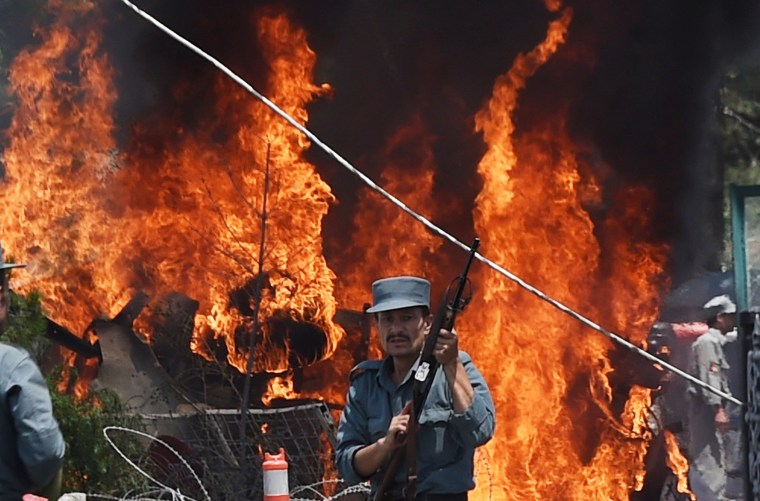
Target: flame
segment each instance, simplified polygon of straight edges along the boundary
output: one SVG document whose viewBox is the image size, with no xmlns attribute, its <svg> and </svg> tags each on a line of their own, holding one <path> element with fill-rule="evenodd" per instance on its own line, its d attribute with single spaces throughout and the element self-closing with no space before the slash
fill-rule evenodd
<svg viewBox="0 0 760 501">
<path fill-rule="evenodd" d="M 123 299 L 108 273 L 99 264 L 101 248 L 111 242 L 111 231 L 99 202 L 107 199 L 106 180 L 117 167 L 113 115 L 116 92 L 112 82 L 113 70 L 108 58 L 100 49 L 100 21 L 96 14 L 80 17 L 65 4 L 50 2 L 49 9 L 58 16 L 48 31 L 40 31 L 41 42 L 38 47 L 22 51 L 15 59 L 10 70 L 10 88 L 19 102 L 8 132 L 10 140 L 3 154 L 6 170 L 6 182 L 0 188 L 3 199 L 1 231 L 4 245 L 8 252 L 29 262 L 29 267 L 18 275 L 15 288 L 23 293 L 36 288 L 42 295 L 47 316 L 80 333 L 100 313 L 115 313 L 114 307 Z"/>
<path fill-rule="evenodd" d="M 362 188 L 353 222 L 355 229 L 352 246 L 342 255 L 341 262 L 354 263 L 354 267 L 346 266 L 341 275 L 341 287 L 337 295 L 340 304 L 358 311 L 362 310 L 362 300 L 366 300 L 368 287 L 375 279 L 395 275 L 411 275 L 428 277 L 434 284 L 443 280 L 434 258 L 443 244 L 440 239 L 431 234 L 420 230 L 419 223 L 388 203 L 383 197 L 368 188 Z M 433 195 L 435 166 L 432 151 L 433 136 L 424 129 L 424 124 L 419 116 L 414 116 L 406 126 L 401 128 L 389 138 L 381 155 L 382 161 L 387 163 L 381 174 L 381 183 L 386 190 L 429 219 L 439 216 L 441 212 Z M 371 358 L 382 358 L 377 336 L 373 335 Z M 372 221 L 374 229 L 366 230 L 367 221 Z"/>
<path fill-rule="evenodd" d="M 567 109 L 557 108 L 544 120 L 522 127 L 518 137 L 512 116 L 518 107 L 518 98 L 527 81 L 564 45 L 573 12 L 566 7 L 549 26 L 545 40 L 530 52 L 517 57 L 510 71 L 496 81 L 491 99 L 476 117 L 476 127 L 483 135 L 488 148 L 478 167 L 483 183 L 474 214 L 477 233 L 482 236 L 484 253 L 539 289 L 575 309 L 629 335 L 632 342 L 642 341 L 656 314 L 656 284 L 664 264 L 665 248 L 631 243 L 629 230 L 648 227 L 645 208 L 648 193 L 642 188 L 621 193 L 601 228 L 608 241 L 600 242 L 588 209 L 599 203 L 602 192 L 593 170 L 581 162 L 580 150 L 568 136 L 565 120 Z M 614 411 L 617 396 L 610 379 L 615 370 L 608 356 L 612 346 L 606 338 L 570 320 L 562 313 L 520 290 L 516 285 L 490 271 L 477 278 L 481 293 L 469 308 L 478 314 L 462 316 L 463 332 L 477 333 L 477 341 L 462 335 L 463 348 L 471 352 L 489 381 L 496 405 L 498 433 L 486 448 L 490 469 L 496 472 L 490 484 L 481 480 L 472 499 L 553 499 L 560 491 L 565 499 L 628 499 L 629 492 L 642 484 L 644 455 L 650 437 L 644 431 L 649 389 L 630 388 L 622 414 Z"/>
<path fill-rule="evenodd" d="M 324 346 L 308 360 L 298 359 L 296 366 L 331 356 L 344 332 L 332 321 L 336 306 L 332 296 L 334 276 L 322 256 L 320 231 L 321 221 L 334 197 L 311 165 L 300 159 L 308 144 L 297 131 L 275 116 L 262 104 L 247 96 L 220 76 L 216 85 L 216 120 L 227 119 L 234 108 L 239 124 L 209 123 L 207 128 L 181 134 L 171 151 L 162 153 L 158 167 L 155 156 L 138 137 L 136 147 L 130 150 L 128 162 L 133 169 L 123 171 L 130 196 L 149 185 L 147 199 L 166 200 L 163 205 L 144 207 L 133 205 L 132 216 L 132 240 L 138 243 L 156 268 L 150 275 L 157 291 L 179 290 L 199 301 L 192 346 L 194 351 L 211 359 L 215 341 L 223 342 L 229 363 L 244 372 L 249 352 L 239 339 L 256 336 L 255 371 L 279 372 L 288 369 L 298 355 L 293 348 L 293 337 L 306 336 Z M 259 41 L 270 69 L 268 95 L 288 113 L 306 122 L 305 104 L 325 90 L 309 82 L 316 56 L 306 45 L 305 32 L 292 26 L 285 16 L 263 16 L 256 19 Z M 258 248 L 261 237 L 261 213 L 267 168 L 269 175 L 264 254 L 259 257 Z M 227 127 L 228 142 L 218 145 L 209 135 L 221 127 Z M 258 296 L 261 300 L 257 333 L 252 332 L 255 323 L 251 317 Z M 263 259 L 263 277 L 257 276 L 258 259 Z M 261 277 L 262 291 L 253 285 Z"/>
<path fill-rule="evenodd" d="M 678 479 L 677 484 L 677 489 L 679 493 L 688 494 L 691 501 L 696 501 L 696 497 L 691 491 L 688 486 L 688 477 L 689 465 L 688 461 L 681 451 L 677 439 L 673 433 L 664 429 L 664 434 L 667 453 L 666 461 L 668 466 Z"/>
<path fill-rule="evenodd" d="M 634 385 L 630 391 L 622 416 L 622 430 L 629 430 L 628 436 L 632 439 L 631 453 L 634 457 L 634 463 L 637 468 L 633 472 L 635 479 L 631 488 L 638 491 L 643 487 L 645 474 L 644 460 L 647 450 L 647 446 L 651 440 L 652 436 L 647 420 L 652 399 L 652 390 Z"/>
<path fill-rule="evenodd" d="M 321 447 L 320 452 L 320 460 L 325 466 L 325 470 L 323 474 L 323 494 L 328 497 L 331 497 L 335 495 L 337 491 L 337 481 L 339 477 L 336 465 L 333 459 L 334 451 L 330 440 L 326 433 L 322 432 L 320 436 Z"/>
<path fill-rule="evenodd" d="M 267 388 L 262 395 L 261 400 L 264 405 L 269 406 L 274 398 L 280 398 L 291 399 L 295 398 L 297 394 L 294 390 L 294 384 L 292 376 L 281 376 L 270 379 L 267 385 Z"/>
<path fill-rule="evenodd" d="M 168 120 L 137 123 L 126 151 L 118 151 L 114 137 L 113 107 L 117 97 L 110 62 L 100 47 L 100 15 L 93 9 L 66 9 L 66 3 L 51 2 L 49 8 L 58 16 L 39 47 L 25 51 L 15 59 L 11 71 L 11 87 L 19 102 L 9 133 L 10 140 L 4 154 L 8 177 L 3 188 L 3 243 L 11 254 L 24 258 L 32 264 L 15 285 L 18 291 L 40 290 L 47 315 L 78 334 L 100 313 L 112 317 L 139 290 L 156 299 L 177 290 L 199 302 L 191 348 L 211 361 L 220 354 L 241 371 L 246 369 L 249 342 L 254 338 L 254 371 L 278 372 L 331 357 L 344 333 L 333 321 L 336 305 L 332 290 L 335 277 L 322 254 L 321 221 L 335 197 L 302 155 L 309 145 L 298 132 L 221 76 L 210 99 L 217 112 L 196 130 L 183 130 Z M 262 11 L 255 14 L 256 40 L 269 71 L 267 94 L 286 111 L 305 123 L 309 119 L 304 106 L 330 88 L 311 83 L 316 56 L 306 43 L 306 34 L 282 15 Z M 259 256 L 265 171 L 269 171 L 264 253 Z M 151 337 L 149 321 L 137 320 L 144 336 Z M 154 136 L 168 134 L 160 149 L 155 147 Z M 258 296 L 261 302 L 257 323 L 252 316 Z M 75 38 L 71 25 L 82 25 Z M 303 346 L 319 346 L 303 353 Z M 258 282 L 258 261 L 263 273 Z"/>
<path fill-rule="evenodd" d="M 432 235 L 421 231 L 418 223 L 396 208 L 389 205 L 386 199 L 368 188 L 362 188 L 353 221 L 355 227 L 353 244 L 343 256 L 344 261 L 357 264 L 343 273 L 338 297 L 341 303 L 356 310 L 362 310 L 361 300 L 367 298 L 367 285 L 375 279 L 393 274 L 429 276 L 436 271 L 430 258 L 441 248 L 441 241 Z M 388 139 L 380 161 L 387 163 L 380 176 L 380 185 L 414 210 L 431 220 L 440 214 L 433 194 L 435 166 L 432 150 L 433 136 L 424 129 L 424 124 L 419 116 L 413 116 L 405 127 L 401 128 Z M 373 222 L 373 231 L 366 231 L 367 220 Z"/>
</svg>

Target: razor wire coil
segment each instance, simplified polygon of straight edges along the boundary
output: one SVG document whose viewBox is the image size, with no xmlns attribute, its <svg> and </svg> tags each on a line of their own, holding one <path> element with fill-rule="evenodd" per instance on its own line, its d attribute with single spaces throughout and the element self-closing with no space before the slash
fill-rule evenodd
<svg viewBox="0 0 760 501">
<path fill-rule="evenodd" d="M 159 488 L 130 496 L 119 497 L 101 494 L 87 493 L 86 498 L 126 501 L 165 501 L 169 495 L 172 501 L 197 501 L 183 494 L 179 490 L 166 485 L 160 482 L 147 473 L 121 451 L 108 434 L 109 431 L 115 431 L 134 434 L 160 444 L 173 454 L 191 474 L 193 478 L 204 494 L 206 501 L 212 501 L 210 496 L 202 481 L 186 459 L 177 451 L 163 440 L 141 431 L 118 426 L 108 426 L 103 429 L 103 433 L 108 443 L 124 461 Z M 351 485 L 339 490 L 334 486 L 344 483 L 344 479 L 333 479 L 295 487 L 289 491 L 290 501 L 336 501 L 347 495 L 358 494 L 367 499 L 371 490 L 367 483 Z M 328 496 L 322 493 L 329 490 L 336 491 L 334 495 Z M 328 485 L 332 489 L 327 489 Z"/>
</svg>

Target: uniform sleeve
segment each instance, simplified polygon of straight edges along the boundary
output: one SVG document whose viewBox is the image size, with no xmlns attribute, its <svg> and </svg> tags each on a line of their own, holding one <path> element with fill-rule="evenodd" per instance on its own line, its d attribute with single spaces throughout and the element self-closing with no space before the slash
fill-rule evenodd
<svg viewBox="0 0 760 501">
<path fill-rule="evenodd" d="M 473 401 L 469 408 L 462 414 L 454 413 L 451 419 L 451 423 L 457 430 L 464 446 L 475 447 L 485 444 L 493 437 L 495 429 L 495 409 L 492 397 L 486 382 L 468 354 L 461 352 L 460 357 L 474 391 Z"/>
<path fill-rule="evenodd" d="M 692 368 L 696 377 L 707 384 L 716 388 L 722 388 L 721 377 L 721 362 L 718 351 L 713 343 L 695 342 L 692 346 L 693 363 Z M 695 393 L 708 405 L 721 405 L 723 401 L 721 397 L 700 387 L 695 387 Z"/>
<path fill-rule="evenodd" d="M 13 370 L 10 377 L 11 383 L 7 395 L 7 399 L 17 434 L 17 450 L 29 477 L 36 486 L 45 486 L 62 466 L 65 447 L 63 438 L 52 412 L 52 404 L 47 386 L 38 368 L 30 358 L 24 357 Z"/>
<path fill-rule="evenodd" d="M 366 411 L 360 398 L 359 382 L 361 378 L 351 382 L 346 399 L 346 404 L 341 415 L 337 434 L 336 465 L 343 479 L 352 484 L 368 480 L 355 470 L 353 462 L 354 456 L 358 450 L 370 444 L 370 439 L 367 425 L 368 419 Z"/>
</svg>

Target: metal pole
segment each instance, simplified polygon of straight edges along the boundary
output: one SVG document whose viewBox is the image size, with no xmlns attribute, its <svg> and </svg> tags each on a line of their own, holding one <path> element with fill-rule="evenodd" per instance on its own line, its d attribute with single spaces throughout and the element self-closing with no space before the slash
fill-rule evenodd
<svg viewBox="0 0 760 501">
<path fill-rule="evenodd" d="M 747 405 L 740 407 L 741 431 L 740 439 L 742 444 L 740 449 L 742 470 L 742 485 L 743 499 L 748 500 L 754 499 L 752 483 L 750 475 L 750 441 L 749 416 L 752 409 L 750 408 L 755 399 L 750 397 L 749 392 L 752 386 L 749 381 L 751 359 L 752 345 L 752 339 L 754 328 L 754 315 L 746 311 L 741 311 L 738 316 L 737 323 L 740 358 L 740 370 L 739 390 Z"/>
</svg>

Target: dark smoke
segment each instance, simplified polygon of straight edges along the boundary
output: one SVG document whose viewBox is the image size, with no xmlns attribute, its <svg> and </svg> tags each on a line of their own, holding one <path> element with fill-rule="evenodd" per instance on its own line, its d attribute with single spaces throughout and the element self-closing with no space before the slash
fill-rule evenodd
<svg viewBox="0 0 760 501">
<path fill-rule="evenodd" d="M 726 68 L 746 51 L 757 45 L 760 8 L 756 2 L 742 1 L 714 2 L 644 1 L 612 13 L 616 18 L 606 19 L 579 8 L 576 14 L 578 20 L 595 20 L 593 26 L 583 26 L 596 34 L 609 30 L 608 37 L 596 47 L 599 63 L 583 89 L 575 109 L 573 126 L 578 136 L 596 145 L 605 161 L 615 170 L 613 183 L 621 185 L 643 181 L 656 190 L 656 202 L 653 211 L 659 224 L 653 230 L 652 238 L 672 244 L 671 273 L 674 284 L 704 271 L 718 269 L 723 240 L 722 219 L 722 167 L 719 162 L 717 138 L 718 91 Z"/>
</svg>

